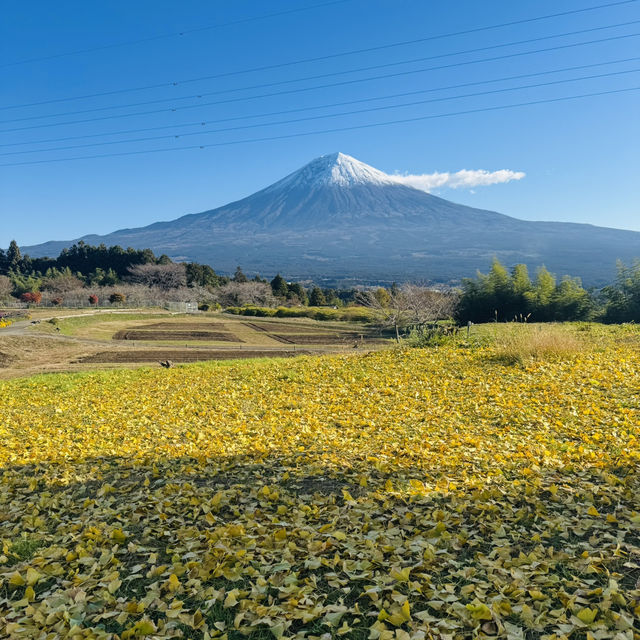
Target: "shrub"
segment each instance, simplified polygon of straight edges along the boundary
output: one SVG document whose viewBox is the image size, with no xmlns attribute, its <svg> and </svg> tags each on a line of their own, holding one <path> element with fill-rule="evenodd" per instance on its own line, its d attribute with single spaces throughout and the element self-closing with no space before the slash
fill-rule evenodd
<svg viewBox="0 0 640 640">
<path fill-rule="evenodd" d="M 109 297 L 109 302 L 112 304 L 120 304 L 125 302 L 127 297 L 123 294 L 118 292 L 113 292 Z"/>
<path fill-rule="evenodd" d="M 93 294 L 89 296 L 88 300 L 91 305 L 95 306 L 98 304 L 99 300 L 98 296 L 94 294 Z"/>
<path fill-rule="evenodd" d="M 36 304 L 36 305 L 40 303 L 42 299 L 42 294 L 38 291 L 33 292 L 26 292 L 20 295 L 20 301 L 30 304 Z"/>
<path fill-rule="evenodd" d="M 306 310 L 302 309 L 291 308 L 285 307 L 278 307 L 275 313 L 275 317 L 302 317 L 306 315 Z"/>
<path fill-rule="evenodd" d="M 61 297 L 56 297 L 52 299 L 51 298 L 51 303 L 55 306 L 60 306 L 63 302 L 63 298 Z"/>
<path fill-rule="evenodd" d="M 407 339 L 408 346 L 417 347 L 432 347 L 447 344 L 454 342 L 458 334 L 458 328 L 455 323 L 444 321 L 444 322 L 418 327 L 412 330 Z"/>
</svg>

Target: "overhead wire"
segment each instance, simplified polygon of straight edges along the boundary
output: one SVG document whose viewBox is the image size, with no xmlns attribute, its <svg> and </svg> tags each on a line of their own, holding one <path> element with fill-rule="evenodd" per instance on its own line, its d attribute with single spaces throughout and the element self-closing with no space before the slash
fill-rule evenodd
<svg viewBox="0 0 640 640">
<path fill-rule="evenodd" d="M 380 106 L 371 108 L 291 119 L 277 122 L 260 123 L 208 130 L 158 136 L 92 143 L 86 144 L 61 146 L 43 149 L 5 152 L 0 152 L 0 156 L 20 155 L 38 153 L 120 144 L 127 144 L 160 140 L 175 139 L 197 135 L 208 135 L 250 129 L 286 125 L 323 119 L 327 119 L 402 108 L 459 99 L 504 93 L 512 91 L 558 85 L 585 80 L 605 78 L 640 72 L 640 68 L 553 81 L 465 94 L 417 101 L 401 104 Z"/>
<path fill-rule="evenodd" d="M 626 22 L 543 36 L 460 51 L 421 57 L 405 60 L 365 66 L 354 69 L 336 71 L 297 78 L 200 93 L 191 95 L 157 99 L 118 105 L 112 105 L 51 114 L 37 115 L 0 120 L 0 124 L 27 121 L 105 111 L 194 99 L 200 99 L 207 96 L 222 95 L 257 89 L 262 89 L 315 80 L 352 74 L 427 61 L 475 53 L 548 40 L 558 38 L 588 33 L 638 24 L 640 20 Z M 589 44 L 616 39 L 621 39 L 631 36 L 625 34 L 609 38 L 590 41 Z"/>
<path fill-rule="evenodd" d="M 350 105 L 374 101 L 391 99 L 441 91 L 495 83 L 540 76 L 618 64 L 640 60 L 640 56 L 626 58 L 575 66 L 503 77 L 418 90 L 378 96 L 374 96 L 351 100 L 250 115 L 235 116 L 210 120 L 158 126 L 62 137 L 41 140 L 6 143 L 0 143 L 0 148 L 31 145 L 117 135 L 198 126 L 198 127 L 226 122 L 267 117 Z"/>
<path fill-rule="evenodd" d="M 5 129 L 1 129 L 0 133 L 5 133 L 78 124 L 146 115 L 171 112 L 237 102 L 290 94 L 354 84 L 393 77 L 399 77 L 432 71 L 488 62 L 565 49 L 640 36 L 640 32 L 607 38 L 551 47 L 524 52 L 520 52 L 476 60 L 453 63 L 420 69 L 412 70 L 348 80 L 309 87 L 305 87 L 253 96 L 248 96 L 182 106 L 169 109 L 150 110 L 125 114 L 117 114 L 85 119 L 35 125 Z M 9 123 L 15 120 L 7 120 L 0 123 Z"/>
<path fill-rule="evenodd" d="M 0 65 L 1 68 L 37 62 L 86 53 L 155 41 L 168 38 L 185 36 L 189 34 L 252 22 L 270 18 L 277 17 L 338 4 L 343 4 L 353 0 L 329 0 L 329 1 L 303 7 L 297 7 L 287 10 L 238 19 L 222 23 L 188 29 L 167 34 L 162 34 L 118 43 L 114 43 L 78 50 L 6 63 Z M 624 2 L 614 3 L 617 4 L 624 4 Z"/>
<path fill-rule="evenodd" d="M 159 88 L 163 88 L 214 79 L 287 67 L 297 65 L 329 60 L 337 58 L 423 43 L 431 41 L 486 31 L 501 28 L 561 17 L 638 2 L 640 0 L 622 0 L 613 2 L 523 19 L 441 34 L 370 47 L 312 57 L 291 61 L 214 74 L 193 78 L 115 90 L 54 99 L 44 101 L 2 106 L 0 110 L 36 106 L 61 102 L 98 97 Z"/>
<path fill-rule="evenodd" d="M 212 148 L 285 139 L 374 128 L 455 116 L 509 109 L 514 108 L 601 96 L 631 92 L 640 90 L 639 86 L 610 90 L 524 102 L 506 105 L 499 105 L 439 114 L 433 114 L 387 121 L 312 131 L 240 140 L 215 142 L 211 143 L 178 147 L 167 147 L 158 149 L 121 152 L 39 160 L 33 160 L 11 163 L 1 163 L 0 167 L 7 167 L 64 162 L 78 160 L 127 156 L 185 150 Z"/>
</svg>

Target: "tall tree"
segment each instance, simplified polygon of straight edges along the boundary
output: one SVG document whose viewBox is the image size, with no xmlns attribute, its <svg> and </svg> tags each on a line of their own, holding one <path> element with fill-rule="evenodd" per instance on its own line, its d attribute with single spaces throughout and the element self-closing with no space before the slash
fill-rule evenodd
<svg viewBox="0 0 640 640">
<path fill-rule="evenodd" d="M 309 306 L 322 306 L 326 304 L 326 299 L 322 290 L 318 287 L 313 287 L 309 295 Z"/>
<path fill-rule="evenodd" d="M 7 255 L 6 256 L 8 264 L 8 268 L 14 271 L 20 270 L 22 259 L 22 255 L 19 247 L 16 241 L 12 240 L 7 251 Z"/>
<path fill-rule="evenodd" d="M 233 278 L 232 277 L 233 282 L 240 283 L 244 283 L 248 282 L 248 280 L 246 276 L 243 272 L 240 266 L 238 266 L 235 271 Z"/>
<path fill-rule="evenodd" d="M 284 298 L 287 296 L 289 289 L 286 280 L 279 274 L 277 274 L 270 283 L 271 288 L 273 293 L 276 297 L 280 297 Z"/>
</svg>

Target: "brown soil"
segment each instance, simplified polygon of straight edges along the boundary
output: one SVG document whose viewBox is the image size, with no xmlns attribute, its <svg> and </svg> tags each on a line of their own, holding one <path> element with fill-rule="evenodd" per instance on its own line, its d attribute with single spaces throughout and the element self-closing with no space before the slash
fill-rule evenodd
<svg viewBox="0 0 640 640">
<path fill-rule="evenodd" d="M 196 331 L 201 330 L 210 331 L 208 330 L 218 331 L 222 329 L 226 330 L 228 326 L 227 323 L 217 322 L 157 322 L 159 323 L 148 324 L 141 327 L 139 329 L 156 330 L 173 330 Z"/>
<path fill-rule="evenodd" d="M 15 355 L 11 355 L 7 353 L 0 352 L 0 368 L 4 368 L 8 367 L 16 360 L 16 356 Z"/>
<path fill-rule="evenodd" d="M 83 363 L 138 363 L 157 362 L 163 360 L 168 360 L 179 363 L 183 363 L 212 360 L 223 360 L 268 357 L 291 357 L 310 353 L 303 351 L 273 350 L 197 350 L 193 349 L 175 350 L 168 350 L 138 350 L 106 351 L 81 358 L 76 362 Z"/>
<path fill-rule="evenodd" d="M 191 340 L 206 341 L 244 342 L 233 334 L 226 332 L 191 330 L 193 331 L 182 330 L 182 325 L 174 325 L 174 330 L 156 330 L 152 331 L 143 329 L 122 330 L 113 335 L 114 340 L 158 341 L 162 340 L 191 341 Z"/>
<path fill-rule="evenodd" d="M 305 325 L 305 319 L 292 322 L 288 322 L 277 319 L 277 321 L 267 322 L 269 321 L 242 321 L 243 324 L 257 331 L 266 332 L 277 331 L 280 333 L 286 333 L 290 332 L 299 333 L 315 333 L 325 331 L 335 331 L 334 328 L 318 326 L 317 324 L 313 325 Z"/>
<path fill-rule="evenodd" d="M 351 333 L 338 333 L 334 334 L 270 334 L 270 337 L 280 342 L 291 344 L 324 345 L 348 345 L 356 342 L 360 343 L 360 338 L 361 334 Z M 385 341 L 372 339 L 365 336 L 365 344 L 383 343 Z"/>
</svg>

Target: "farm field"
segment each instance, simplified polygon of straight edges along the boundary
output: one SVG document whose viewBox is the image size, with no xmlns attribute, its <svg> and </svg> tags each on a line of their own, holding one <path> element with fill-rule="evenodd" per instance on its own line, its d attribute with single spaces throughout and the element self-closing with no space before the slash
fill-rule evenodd
<svg viewBox="0 0 640 640">
<path fill-rule="evenodd" d="M 179 315 L 161 311 L 86 311 L 67 314 L 67 309 L 56 310 L 58 316 L 52 316 L 52 310 L 34 310 L 31 318 L 0 329 L 0 379 L 45 372 L 80 371 L 96 368 L 130 367 L 170 360 L 175 363 L 266 357 L 291 357 L 303 354 L 337 352 L 358 348 L 363 350 L 383 348 L 390 341 L 370 326 L 349 322 L 320 322 L 306 318 L 274 318 L 260 319 L 217 313 L 190 315 Z"/>
<path fill-rule="evenodd" d="M 0 626 L 10 638 L 290 638 L 400 640 L 487 638 L 555 638 L 635 640 L 640 634 L 640 334 L 638 327 L 574 326 L 560 329 L 514 326 L 478 327 L 478 340 L 424 349 L 398 349 L 286 359 L 201 363 L 167 369 L 145 368 L 24 377 L 0 382 Z"/>
</svg>

